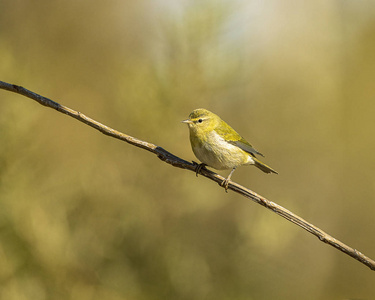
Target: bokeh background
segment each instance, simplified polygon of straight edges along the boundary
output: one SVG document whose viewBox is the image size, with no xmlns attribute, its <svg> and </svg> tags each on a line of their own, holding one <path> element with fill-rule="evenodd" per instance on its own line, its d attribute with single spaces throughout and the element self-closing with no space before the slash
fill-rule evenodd
<svg viewBox="0 0 375 300">
<path fill-rule="evenodd" d="M 118 0 L 104 1 L 1 1 L 0 12 L 0 80 L 20 85 L 83 113 L 115 129 L 158 145 L 187 160 L 195 159 L 191 150 L 186 125 L 180 123 L 195 108 L 204 107 L 217 113 L 267 156 L 264 161 L 278 171 L 279 175 L 266 175 L 252 167 L 239 168 L 234 175 L 234 180 L 298 214 L 335 237 L 375 259 L 375 1 L 279 1 L 239 0 L 161 1 Z M 2 90 L 0 94 L 0 299 L 82 299 L 374 299 L 375 274 L 361 263 L 322 243 L 315 237 L 258 205 L 232 192 L 226 193 L 213 182 L 163 163 L 150 153 L 106 136 L 75 120 L 19 95 Z"/>
</svg>

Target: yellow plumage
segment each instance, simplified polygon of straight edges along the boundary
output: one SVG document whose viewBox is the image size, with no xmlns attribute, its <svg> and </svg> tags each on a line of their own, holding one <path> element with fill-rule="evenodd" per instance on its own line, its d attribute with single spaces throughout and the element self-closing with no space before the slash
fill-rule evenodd
<svg viewBox="0 0 375 300">
<path fill-rule="evenodd" d="M 189 119 L 182 121 L 188 125 L 190 133 L 190 140 L 193 151 L 195 155 L 203 164 L 220 170 L 225 169 L 232 169 L 231 173 L 223 183 L 226 190 L 229 181 L 236 167 L 243 165 L 254 165 L 266 173 L 273 173 L 277 174 L 277 172 L 257 159 L 254 155 L 263 155 L 255 149 L 231 127 L 215 114 L 205 109 L 196 109 L 189 115 Z"/>
</svg>

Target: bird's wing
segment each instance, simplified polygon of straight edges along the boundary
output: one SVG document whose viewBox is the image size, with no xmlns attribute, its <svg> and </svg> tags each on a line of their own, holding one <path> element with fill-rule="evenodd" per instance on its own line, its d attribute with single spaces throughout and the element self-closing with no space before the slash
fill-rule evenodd
<svg viewBox="0 0 375 300">
<path fill-rule="evenodd" d="M 255 156 L 256 154 L 261 156 L 264 157 L 264 155 L 258 151 L 242 137 L 232 128 L 226 123 L 222 120 L 221 119 L 221 123 L 215 130 L 223 139 L 229 143 L 238 147 L 252 155 Z"/>
<path fill-rule="evenodd" d="M 251 146 L 244 138 L 241 138 L 241 140 L 235 141 L 228 141 L 232 144 L 240 148 L 246 152 L 254 156 L 256 154 L 261 156 L 264 157 L 264 155 Z"/>
</svg>

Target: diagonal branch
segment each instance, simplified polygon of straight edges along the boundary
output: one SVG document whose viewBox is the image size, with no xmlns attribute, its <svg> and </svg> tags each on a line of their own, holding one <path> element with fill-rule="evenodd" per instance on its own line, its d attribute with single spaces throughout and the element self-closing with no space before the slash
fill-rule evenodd
<svg viewBox="0 0 375 300">
<path fill-rule="evenodd" d="M 144 141 L 138 139 L 115 130 L 94 120 L 79 112 L 62 105 L 49 99 L 24 88 L 20 86 L 0 81 L 0 89 L 2 89 L 17 93 L 32 99 L 43 105 L 54 109 L 70 116 L 98 130 L 104 134 L 121 140 L 140 148 L 144 149 L 153 153 L 160 159 L 173 166 L 189 170 L 195 172 L 197 164 L 186 161 L 174 155 L 161 147 L 148 142 Z M 348 246 L 340 241 L 334 238 L 319 228 L 310 223 L 281 206 L 230 180 L 228 188 L 257 203 L 271 210 L 280 216 L 297 225 L 319 238 L 323 242 L 328 244 L 368 266 L 371 270 L 375 270 L 375 261 L 366 256 L 357 250 Z M 199 173 L 204 176 L 216 182 L 220 185 L 225 178 L 207 169 L 202 168 Z"/>
</svg>

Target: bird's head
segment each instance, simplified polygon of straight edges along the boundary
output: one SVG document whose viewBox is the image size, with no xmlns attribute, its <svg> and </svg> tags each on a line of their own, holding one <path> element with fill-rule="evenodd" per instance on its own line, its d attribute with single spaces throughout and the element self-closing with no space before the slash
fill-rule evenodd
<svg viewBox="0 0 375 300">
<path fill-rule="evenodd" d="M 199 108 L 191 112 L 188 119 L 183 121 L 182 122 L 187 124 L 191 132 L 193 132 L 197 134 L 206 134 L 211 131 L 215 129 L 215 128 L 219 123 L 221 119 L 215 114 L 205 109 L 201 108 Z"/>
</svg>

